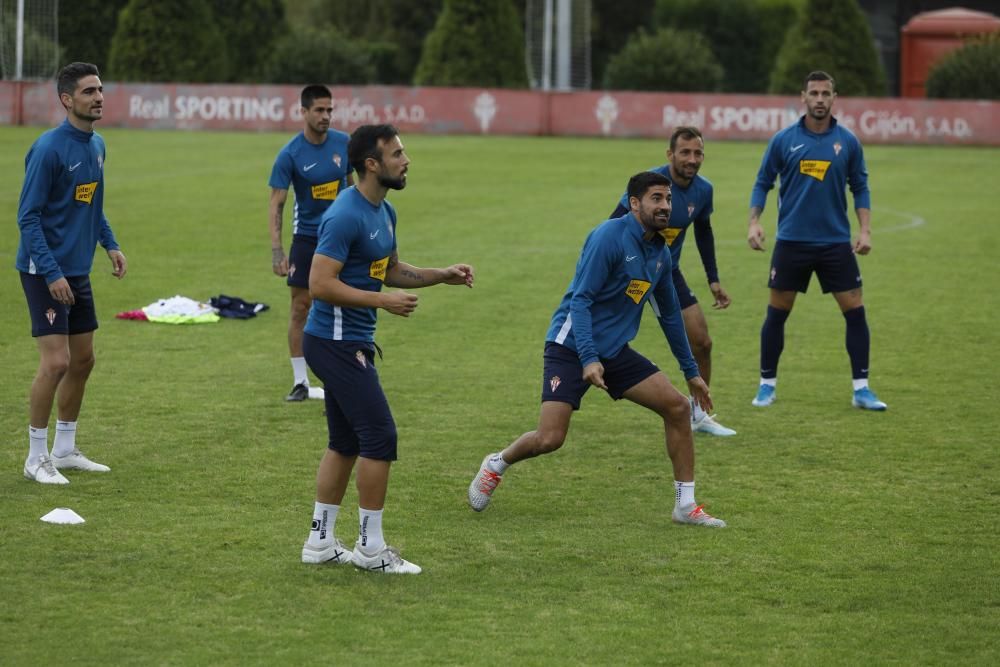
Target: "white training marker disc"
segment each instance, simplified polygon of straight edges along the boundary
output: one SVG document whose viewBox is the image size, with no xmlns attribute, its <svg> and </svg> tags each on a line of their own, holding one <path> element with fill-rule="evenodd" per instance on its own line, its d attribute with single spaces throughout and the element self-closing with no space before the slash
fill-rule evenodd
<svg viewBox="0 0 1000 667">
<path fill-rule="evenodd" d="M 86 521 L 73 510 L 68 508 L 55 508 L 39 520 L 54 524 L 81 524 Z"/>
<path fill-rule="evenodd" d="M 325 392 L 323 388 L 319 387 L 308 387 L 308 399 L 324 400 L 325 396 Z"/>
</svg>

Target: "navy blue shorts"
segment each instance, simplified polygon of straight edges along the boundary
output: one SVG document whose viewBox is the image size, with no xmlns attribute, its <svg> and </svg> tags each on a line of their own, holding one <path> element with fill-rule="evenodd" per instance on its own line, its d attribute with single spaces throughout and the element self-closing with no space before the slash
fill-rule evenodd
<svg viewBox="0 0 1000 667">
<path fill-rule="evenodd" d="M 73 335 L 91 332 L 98 328 L 98 323 L 89 275 L 66 277 L 75 298 L 75 303 L 71 306 L 58 303 L 52 296 L 44 276 L 20 272 L 21 282 L 26 298 L 32 324 L 31 335 L 35 337 L 50 335 Z"/>
<path fill-rule="evenodd" d="M 694 293 L 689 287 L 680 269 L 675 267 L 672 272 L 672 280 L 677 295 L 681 311 L 699 303 Z"/>
<path fill-rule="evenodd" d="M 775 290 L 806 292 L 813 272 L 817 275 L 823 293 L 848 291 L 862 287 L 862 279 L 858 264 L 850 243 L 822 244 L 812 244 L 778 240 L 775 244 L 772 257 L 768 287 Z"/>
<path fill-rule="evenodd" d="M 543 366 L 542 401 L 558 401 L 570 404 L 574 410 L 578 410 L 583 396 L 592 385 L 584 380 L 582 376 L 583 367 L 576 352 L 565 346 L 548 340 L 544 347 Z M 656 365 L 626 345 L 614 359 L 599 359 L 605 368 L 604 379 L 609 395 L 615 400 L 620 400 L 626 391 L 659 371 Z"/>
<path fill-rule="evenodd" d="M 294 235 L 288 256 L 289 268 L 286 284 L 291 287 L 309 288 L 309 277 L 312 261 L 317 246 L 318 238 L 299 235 Z"/>
<path fill-rule="evenodd" d="M 370 459 L 392 461 L 397 459 L 397 430 L 385 396 L 380 384 L 374 361 L 374 347 L 372 343 L 357 341 L 333 341 L 306 334 L 302 337 L 304 356 L 311 370 L 324 384 L 326 412 L 329 435 L 328 448 L 346 456 L 358 455 Z"/>
</svg>

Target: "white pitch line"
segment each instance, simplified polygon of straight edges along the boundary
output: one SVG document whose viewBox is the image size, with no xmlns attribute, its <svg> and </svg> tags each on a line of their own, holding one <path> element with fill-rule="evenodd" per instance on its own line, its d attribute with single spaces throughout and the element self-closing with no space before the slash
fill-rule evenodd
<svg viewBox="0 0 1000 667">
<path fill-rule="evenodd" d="M 873 209 L 873 214 L 886 214 L 893 217 L 903 218 L 907 221 L 893 226 L 884 227 L 878 226 L 873 230 L 878 233 L 902 231 L 919 227 L 928 224 L 925 219 L 913 213 L 882 207 L 884 208 Z M 720 239 L 716 238 L 716 245 L 736 245 L 734 244 L 746 245 L 746 240 L 728 239 Z"/>
<path fill-rule="evenodd" d="M 892 226 L 886 227 L 878 227 L 877 232 L 891 232 L 912 229 L 927 224 L 925 219 L 915 214 L 903 211 L 899 211 L 888 208 L 873 209 L 873 213 L 885 213 L 897 217 L 907 219 L 907 222 Z"/>
</svg>

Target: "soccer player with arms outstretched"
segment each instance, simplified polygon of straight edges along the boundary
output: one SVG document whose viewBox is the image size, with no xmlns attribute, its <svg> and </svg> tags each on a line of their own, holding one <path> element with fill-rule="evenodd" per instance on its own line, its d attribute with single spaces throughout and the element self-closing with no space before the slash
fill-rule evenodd
<svg viewBox="0 0 1000 667">
<path fill-rule="evenodd" d="M 673 283 L 671 258 L 662 233 L 669 225 L 671 209 L 671 182 L 661 174 L 643 171 L 630 179 L 627 192 L 630 210 L 626 215 L 606 221 L 593 230 L 584 243 L 573 280 L 551 320 L 544 349 L 541 411 L 537 428 L 523 434 L 503 450 L 486 456 L 468 489 L 468 500 L 473 511 L 485 510 L 509 465 L 558 450 L 566 439 L 572 414 L 591 385 L 607 392 L 614 400 L 625 398 L 654 412 L 663 421 L 667 451 L 673 465 L 675 501 L 672 513 L 673 522 L 723 528 L 726 522 L 709 515 L 694 499 L 694 453 L 689 400 L 674 388 L 666 376 L 651 362 L 628 345 L 638 332 L 642 311 L 648 302 L 686 379 L 691 396 L 707 411 L 712 405 L 708 387 L 701 377 L 690 349 Z"/>
</svg>

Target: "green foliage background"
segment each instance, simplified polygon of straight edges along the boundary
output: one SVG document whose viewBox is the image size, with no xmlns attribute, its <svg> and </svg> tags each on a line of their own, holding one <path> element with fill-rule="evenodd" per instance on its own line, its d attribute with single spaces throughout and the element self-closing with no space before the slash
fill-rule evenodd
<svg viewBox="0 0 1000 667">
<path fill-rule="evenodd" d="M 444 7 L 432 31 L 427 35 L 421 59 L 414 75 L 414 84 L 436 86 L 491 86 L 505 88 L 524 88 L 528 85 L 524 54 L 524 38 L 521 18 L 510 0 L 445 0 Z"/>
<path fill-rule="evenodd" d="M 796 94 L 802 90 L 805 77 L 812 70 L 825 70 L 835 78 L 838 94 L 854 97 L 877 97 L 886 95 L 886 82 L 880 59 L 875 49 L 870 28 L 864 14 L 855 0 L 807 0 L 797 21 L 787 34 L 779 52 L 770 81 L 769 92 L 776 94 Z"/>
<path fill-rule="evenodd" d="M 633 35 L 622 50 L 612 57 L 605 72 L 604 88 L 620 90 L 696 92 L 714 92 L 720 89 L 724 74 L 724 70 L 713 54 L 708 40 L 699 32 L 664 28 L 652 34 L 641 31 Z"/>
<path fill-rule="evenodd" d="M 734 300 L 727 311 L 706 310 L 714 346 L 713 392 L 720 421 L 740 431 L 732 440 L 696 437 L 699 500 L 731 525 L 720 532 L 670 524 L 671 484 L 660 422 L 643 409 L 590 391 L 560 452 L 513 467 L 486 513 L 474 514 L 465 505 L 465 489 L 483 457 L 533 426 L 537 420 L 542 339 L 587 233 L 614 206 L 632 172 L 663 161 L 663 140 L 404 136 L 412 162 L 407 190 L 394 193 L 401 258 L 422 267 L 468 260 L 478 271 L 475 289 L 440 287 L 423 290 L 413 318 L 379 317 L 380 374 L 400 430 L 400 461 L 394 466 L 384 524 L 387 537 L 426 570 L 416 578 L 385 578 L 298 562 L 311 517 L 315 468 L 327 440 L 320 403 L 285 404 L 291 377 L 286 345 L 288 288 L 270 272 L 266 177 L 287 134 L 108 130 L 107 211 L 131 266 L 120 283 L 100 253 L 92 276 L 101 327 L 96 334 L 97 360 L 80 420 L 79 445 L 113 469 L 108 475 L 71 474 L 68 488 L 49 488 L 23 480 L 28 388 L 38 363 L 14 262 L 16 209 L 25 153 L 42 128 L 0 130 L 0 209 L 11 223 L 0 244 L 6 270 L 0 283 L 0 347 L 6 381 L 0 385 L 0 533 L 0 654 L 6 664 L 51 664 L 336 664 L 496 665 L 498 651 L 509 664 L 851 664 L 992 665 L 1000 662 L 1000 564 L 996 558 L 998 483 L 997 291 L 988 280 L 1000 248 L 993 218 L 996 148 L 867 146 L 873 193 L 874 252 L 861 260 L 873 345 L 872 385 L 891 406 L 883 415 L 852 410 L 842 320 L 833 301 L 814 288 L 799 299 L 788 326 L 776 404 L 767 410 L 752 408 L 769 258 L 745 247 L 747 199 L 764 145 L 709 141 L 703 174 L 715 184 L 715 234 L 722 281 Z M 186 328 L 115 320 L 113 315 L 177 293 L 202 300 L 220 292 L 266 302 L 273 307 L 254 320 Z M 634 345 L 676 380 L 677 366 L 649 314 Z M 708 295 L 693 243 L 680 262 L 703 305 Z M 50 526 L 37 519 L 55 507 L 71 507 L 88 520 L 83 526 Z M 348 542 L 356 534 L 356 494 L 350 490 L 336 530 Z M 771 196 L 764 226 L 773 240 L 775 201 Z"/>
<path fill-rule="evenodd" d="M 962 99 L 979 99 L 996 100 L 1000 99 L 1000 32 L 996 32 L 981 38 L 971 40 L 963 47 L 943 57 L 930 71 L 926 84 L 927 98 Z"/>
<path fill-rule="evenodd" d="M 131 0 L 121 12 L 109 53 L 109 79 L 121 81 L 139 81 L 192 83 L 225 81 L 229 72 L 228 52 L 224 37 L 208 4 L 202 0 L 172 0 L 168 3 L 157 0 Z"/>
</svg>

